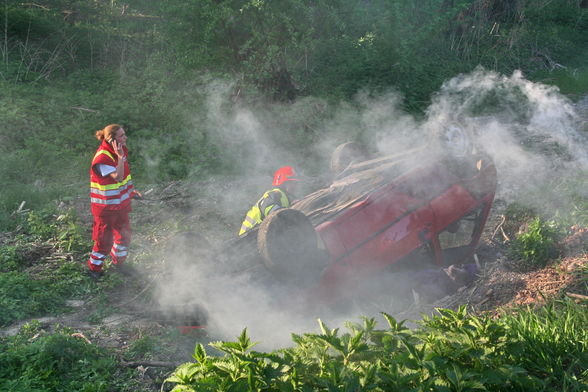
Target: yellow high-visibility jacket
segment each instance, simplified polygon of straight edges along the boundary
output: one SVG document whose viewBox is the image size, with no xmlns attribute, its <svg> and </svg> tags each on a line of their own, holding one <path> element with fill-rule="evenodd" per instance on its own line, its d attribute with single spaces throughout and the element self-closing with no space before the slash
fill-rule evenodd
<svg viewBox="0 0 588 392">
<path fill-rule="evenodd" d="M 242 236 L 247 232 L 259 224 L 272 212 L 281 208 L 286 208 L 290 206 L 289 196 L 283 190 L 278 187 L 276 187 L 264 193 L 262 197 L 249 209 L 243 222 L 238 236 Z"/>
</svg>

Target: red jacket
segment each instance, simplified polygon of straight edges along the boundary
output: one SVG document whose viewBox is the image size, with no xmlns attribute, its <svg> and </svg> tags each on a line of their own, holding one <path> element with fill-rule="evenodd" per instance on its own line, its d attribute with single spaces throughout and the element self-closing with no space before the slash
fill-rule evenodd
<svg viewBox="0 0 588 392">
<path fill-rule="evenodd" d="M 127 160 L 128 151 L 125 145 L 123 148 L 124 152 L 124 174 L 122 182 L 118 182 L 109 175 L 101 177 L 95 169 L 95 165 L 100 164 L 110 165 L 116 167 L 118 163 L 118 157 L 110 144 L 103 140 L 93 159 L 90 170 L 90 192 L 92 213 L 95 215 L 100 215 L 104 213 L 119 211 L 131 211 L 131 199 L 133 195 L 133 187 L 130 170 Z"/>
</svg>

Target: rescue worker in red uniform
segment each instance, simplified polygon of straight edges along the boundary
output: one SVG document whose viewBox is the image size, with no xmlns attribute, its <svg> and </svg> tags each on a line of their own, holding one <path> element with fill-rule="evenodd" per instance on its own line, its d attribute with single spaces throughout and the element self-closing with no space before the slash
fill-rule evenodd
<svg viewBox="0 0 588 392">
<path fill-rule="evenodd" d="M 112 124 L 96 132 L 96 137 L 101 143 L 95 154 L 91 164 L 90 173 L 90 187 L 91 209 L 94 220 L 92 237 L 94 245 L 88 261 L 91 276 L 96 279 L 102 275 L 105 258 L 110 254 L 113 267 L 121 267 L 126 259 L 131 239 L 131 230 L 129 216 L 131 209 L 131 198 L 136 197 L 142 197 L 140 193 L 134 190 L 128 160 L 128 151 L 126 145 L 127 137 L 123 128 L 117 124 Z"/>
<path fill-rule="evenodd" d="M 260 199 L 253 205 L 247 213 L 239 232 L 239 236 L 243 236 L 248 232 L 259 224 L 272 212 L 278 209 L 290 207 L 292 196 L 296 194 L 298 177 L 297 179 L 295 173 L 291 166 L 284 166 L 277 170 L 274 175 L 273 184 L 274 188 L 264 193 Z"/>
</svg>

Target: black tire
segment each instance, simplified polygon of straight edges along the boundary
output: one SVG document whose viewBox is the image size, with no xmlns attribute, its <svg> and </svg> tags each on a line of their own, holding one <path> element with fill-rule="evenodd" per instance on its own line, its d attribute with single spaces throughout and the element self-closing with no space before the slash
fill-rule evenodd
<svg viewBox="0 0 588 392">
<path fill-rule="evenodd" d="M 368 156 L 366 150 L 360 143 L 354 142 L 346 142 L 336 147 L 331 158 L 331 171 L 334 175 L 338 175 L 344 171 L 350 164 L 367 160 Z"/>
<path fill-rule="evenodd" d="M 299 283 L 304 282 L 308 283 L 319 280 L 324 262 L 324 253 L 318 250 L 316 232 L 309 219 L 300 211 L 288 208 L 283 208 L 269 215 L 260 225 L 257 238 L 258 250 L 263 259 L 265 266 L 281 279 L 286 281 Z"/>
</svg>

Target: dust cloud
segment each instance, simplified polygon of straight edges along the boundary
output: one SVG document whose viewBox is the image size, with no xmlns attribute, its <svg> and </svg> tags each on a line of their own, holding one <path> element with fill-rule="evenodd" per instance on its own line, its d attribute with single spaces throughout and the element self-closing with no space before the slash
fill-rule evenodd
<svg viewBox="0 0 588 392">
<path fill-rule="evenodd" d="M 566 197 L 562 194 L 556 195 L 550 194 L 550 190 L 588 168 L 588 136 L 580 130 L 584 119 L 579 117 L 571 101 L 559 93 L 556 87 L 527 81 L 519 70 L 508 76 L 480 69 L 470 74 L 459 76 L 444 83 L 428 111 L 428 126 L 435 126 L 446 121 L 447 117 L 460 119 L 472 134 L 476 146 L 493 158 L 499 172 L 499 183 L 498 196 L 508 201 L 519 201 L 545 212 L 553 207 L 549 203 L 554 196 Z"/>
<path fill-rule="evenodd" d="M 343 310 L 307 306 L 298 299 L 308 295 L 308 291 L 292 288 L 270 276 L 263 266 L 241 264 L 246 255 L 218 256 L 231 246 L 245 212 L 271 185 L 273 171 L 282 165 L 293 165 L 312 186 L 328 186 L 330 178 L 327 174 L 330 157 L 337 144 L 350 140 L 358 140 L 366 144 L 375 156 L 398 153 L 414 148 L 436 148 L 433 135 L 449 124 L 458 124 L 472 142 L 464 147 L 482 151 L 492 158 L 497 167 L 499 182 L 496 197 L 508 202 L 519 201 L 543 211 L 569 207 L 566 195 L 558 191 L 558 185 L 588 168 L 587 135 L 572 102 L 553 87 L 528 81 L 518 71 L 508 76 L 479 68 L 471 73 L 459 75 L 445 82 L 434 96 L 428 109 L 418 117 L 402 110 L 402 96 L 394 92 L 376 95 L 361 91 L 352 103 L 329 104 L 317 98 L 306 98 L 290 104 L 246 104 L 235 96 L 235 85 L 217 81 L 207 84 L 206 117 L 198 120 L 213 141 L 219 145 L 224 159 L 238 163 L 239 177 L 219 180 L 227 185 L 220 193 L 217 187 L 207 193 L 216 195 L 214 206 L 236 222 L 232 232 L 210 238 L 207 227 L 193 228 L 211 243 L 198 245 L 199 239 L 189 239 L 182 244 L 172 244 L 166 253 L 168 274 L 158 289 L 158 298 L 162 308 L 183 313 L 197 312 L 215 338 L 233 340 L 246 327 L 253 341 L 262 341 L 262 348 L 275 348 L 291 345 L 290 333 L 318 331 L 317 318 L 325 319 L 330 327 L 340 327 L 344 320 L 357 321 L 360 315 L 376 317 L 380 311 L 388 312 L 387 303 L 354 304 Z M 386 290 L 399 282 L 388 280 L 375 287 L 379 298 L 388 298 Z M 585 180 L 573 192 L 588 193 Z M 304 152 L 298 157 L 293 151 Z"/>
</svg>

